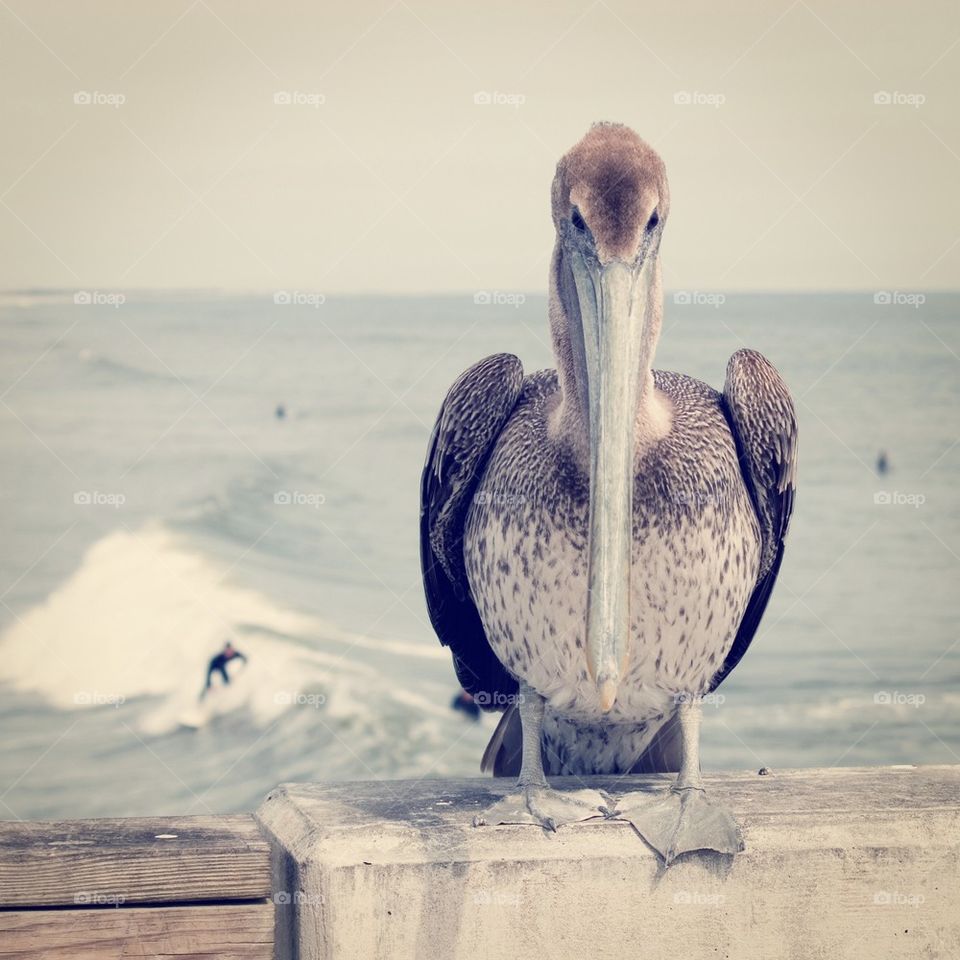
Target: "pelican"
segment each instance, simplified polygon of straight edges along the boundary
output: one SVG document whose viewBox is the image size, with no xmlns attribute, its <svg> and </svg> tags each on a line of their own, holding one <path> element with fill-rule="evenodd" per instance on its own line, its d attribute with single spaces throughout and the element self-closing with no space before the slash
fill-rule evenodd
<svg viewBox="0 0 960 960">
<path fill-rule="evenodd" d="M 628 127 L 604 122 L 595 126 L 559 161 L 551 191 L 556 238 L 549 275 L 549 321 L 556 368 L 525 375 L 518 357 L 498 353 L 469 368 L 451 386 L 436 420 L 421 481 L 421 562 L 428 610 L 439 640 L 450 648 L 459 680 L 482 707 L 505 711 L 484 756 L 483 767 L 497 775 L 518 775 L 517 791 L 501 799 L 478 823 L 535 823 L 547 828 L 600 816 L 628 820 L 667 863 L 686 851 L 707 849 L 733 855 L 743 847 L 739 828 L 731 814 L 706 796 L 700 772 L 699 741 L 703 699 L 738 665 L 756 632 L 780 569 L 795 490 L 797 425 L 790 393 L 774 367 L 758 352 L 741 348 L 729 360 L 722 394 L 690 376 L 652 369 L 662 318 L 660 246 L 670 207 L 666 168 L 657 153 Z M 679 776 L 665 795 L 637 791 L 614 799 L 575 779 L 590 775 L 677 771 Z M 546 775 L 565 778 L 564 789 L 549 787 Z"/>
</svg>

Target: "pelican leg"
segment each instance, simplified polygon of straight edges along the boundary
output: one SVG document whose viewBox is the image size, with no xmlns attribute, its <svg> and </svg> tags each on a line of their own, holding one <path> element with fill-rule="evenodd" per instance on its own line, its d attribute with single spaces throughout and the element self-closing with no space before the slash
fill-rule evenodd
<svg viewBox="0 0 960 960">
<path fill-rule="evenodd" d="M 601 808 L 609 805 L 611 800 L 598 791 L 586 789 L 564 791 L 553 789 L 548 785 L 543 768 L 541 740 L 544 709 L 544 699 L 525 683 L 521 683 L 519 707 L 522 730 L 522 754 L 521 769 L 517 784 L 519 791 L 504 797 L 492 807 L 475 818 L 474 826 L 505 824 L 533 823 L 553 832 L 559 825 L 603 816 Z"/>
<path fill-rule="evenodd" d="M 617 798 L 615 808 L 609 814 L 611 818 L 629 821 L 646 841 L 662 856 L 666 866 L 683 853 L 699 850 L 710 850 L 733 855 L 744 849 L 740 828 L 729 811 L 707 799 L 701 776 L 699 754 L 702 707 L 699 696 L 683 699 L 678 709 L 681 732 L 681 768 L 677 780 L 665 796 L 639 792 Z"/>
</svg>

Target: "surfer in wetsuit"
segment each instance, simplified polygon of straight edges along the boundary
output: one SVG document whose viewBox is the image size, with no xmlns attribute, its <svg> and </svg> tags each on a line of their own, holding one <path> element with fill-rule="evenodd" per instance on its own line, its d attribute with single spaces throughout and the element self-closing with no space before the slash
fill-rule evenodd
<svg viewBox="0 0 960 960">
<path fill-rule="evenodd" d="M 209 661 L 206 683 L 200 697 L 201 701 L 211 687 L 213 674 L 219 672 L 224 684 L 229 684 L 230 680 L 226 667 L 227 662 L 238 658 L 247 664 L 247 657 L 233 647 L 232 642 L 228 640 L 222 650 Z"/>
</svg>

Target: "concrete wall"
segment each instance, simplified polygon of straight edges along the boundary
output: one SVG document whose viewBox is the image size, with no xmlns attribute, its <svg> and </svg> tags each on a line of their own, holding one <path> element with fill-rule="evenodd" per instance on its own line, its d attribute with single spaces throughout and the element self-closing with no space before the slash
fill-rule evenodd
<svg viewBox="0 0 960 960">
<path fill-rule="evenodd" d="M 477 958 L 672 958 L 838 960 L 842 958 L 960 958 L 960 767 L 937 766 L 715 774 L 706 779 L 711 797 L 731 807 L 743 829 L 747 850 L 735 858 L 690 853 L 666 869 L 628 823 L 598 821 L 568 826 L 551 835 L 534 826 L 472 827 L 473 816 L 513 786 L 502 780 L 479 780 L 283 785 L 270 794 L 257 814 L 273 845 L 273 878 L 279 958 L 462 960 Z M 590 780 L 613 794 L 668 786 L 670 776 Z"/>
</svg>

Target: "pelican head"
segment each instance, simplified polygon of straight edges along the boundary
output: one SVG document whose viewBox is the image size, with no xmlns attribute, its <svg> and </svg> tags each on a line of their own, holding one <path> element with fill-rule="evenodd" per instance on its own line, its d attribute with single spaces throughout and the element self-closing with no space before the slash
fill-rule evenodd
<svg viewBox="0 0 960 960">
<path fill-rule="evenodd" d="M 589 673 L 596 683 L 601 710 L 611 710 L 629 655 L 633 494 L 638 429 L 652 391 L 651 365 L 661 320 L 659 246 L 670 203 L 664 165 L 657 153 L 625 125 L 598 123 L 559 161 L 552 189 L 552 208 L 556 234 L 551 287 L 551 315 L 565 404 L 573 410 L 566 423 L 575 423 L 588 448 L 590 488 L 588 600 L 586 648 Z"/>
</svg>

